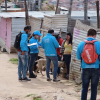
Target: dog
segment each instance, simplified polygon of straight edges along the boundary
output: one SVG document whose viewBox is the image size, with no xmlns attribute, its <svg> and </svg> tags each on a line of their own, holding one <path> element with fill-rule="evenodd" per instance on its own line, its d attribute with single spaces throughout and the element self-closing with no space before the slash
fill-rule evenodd
<svg viewBox="0 0 100 100">
<path fill-rule="evenodd" d="M 37 71 L 41 71 L 39 72 L 43 75 L 41 76 L 44 76 L 42 72 L 42 68 L 46 68 L 46 59 L 40 59 L 36 61 L 38 63 L 37 66 L 38 67 L 36 71 L 36 75 L 37 75 Z M 64 66 L 64 62 L 60 61 L 58 61 L 58 67 L 63 67 Z M 54 67 L 53 66 L 53 62 L 51 61 L 50 67 L 52 70 L 52 72 Z"/>
<path fill-rule="evenodd" d="M 35 61 L 34 65 L 33 66 L 33 70 L 35 73 L 38 67 L 37 64 L 39 63 Z M 37 56 L 36 60 L 43 59 L 43 57 Z"/>
</svg>

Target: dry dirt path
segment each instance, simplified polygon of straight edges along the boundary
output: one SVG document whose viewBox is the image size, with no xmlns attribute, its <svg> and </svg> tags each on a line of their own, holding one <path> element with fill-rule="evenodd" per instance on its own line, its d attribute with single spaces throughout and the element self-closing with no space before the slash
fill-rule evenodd
<svg viewBox="0 0 100 100">
<path fill-rule="evenodd" d="M 42 96 L 42 100 L 56 100 L 56 99 L 53 98 L 55 97 L 59 98 L 57 100 L 81 100 L 79 99 L 80 97 L 80 91 L 75 91 L 76 89 L 74 84 L 73 86 L 73 82 L 68 81 L 64 79 L 61 80 L 61 82 L 55 83 L 51 82 L 47 82 L 46 79 L 46 75 L 42 77 L 40 73 L 39 73 L 37 78 L 35 79 L 33 79 L 29 82 L 19 82 L 18 79 L 18 71 L 17 67 L 19 67 L 15 64 L 13 64 L 10 62 L 8 61 L 12 58 L 17 58 L 17 55 L 15 54 L 9 54 L 4 53 L 0 54 L 0 100 L 32 100 L 31 97 L 25 97 L 26 95 L 33 94 L 40 95 Z M 99 98 L 98 100 L 100 100 Z M 45 75 L 45 72 L 44 73 Z M 60 99 L 61 98 L 63 99 Z"/>
</svg>

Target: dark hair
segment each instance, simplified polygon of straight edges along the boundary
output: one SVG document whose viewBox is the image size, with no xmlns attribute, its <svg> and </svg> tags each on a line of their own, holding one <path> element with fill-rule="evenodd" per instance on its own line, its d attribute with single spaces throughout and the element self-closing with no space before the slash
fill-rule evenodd
<svg viewBox="0 0 100 100">
<path fill-rule="evenodd" d="M 65 34 L 70 36 L 69 44 L 72 44 L 72 37 L 71 33 L 69 33 Z"/>
<path fill-rule="evenodd" d="M 24 31 L 28 29 L 29 31 L 29 27 L 27 25 L 25 28 L 24 26 Z"/>
<path fill-rule="evenodd" d="M 31 26 L 30 25 L 26 26 L 29 27 L 30 31 L 31 30 Z"/>
<path fill-rule="evenodd" d="M 97 34 L 96 30 L 94 29 L 89 29 L 87 35 L 89 36 L 93 36 Z"/>
<path fill-rule="evenodd" d="M 48 33 L 52 33 L 50 34 L 54 33 L 54 30 L 48 30 Z"/>
</svg>

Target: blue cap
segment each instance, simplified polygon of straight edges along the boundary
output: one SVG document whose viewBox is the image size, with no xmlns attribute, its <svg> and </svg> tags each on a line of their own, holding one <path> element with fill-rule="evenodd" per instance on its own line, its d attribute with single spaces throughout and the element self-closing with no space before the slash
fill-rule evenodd
<svg viewBox="0 0 100 100">
<path fill-rule="evenodd" d="M 41 31 L 34 31 L 33 34 L 36 35 L 42 36 L 40 32 Z"/>
</svg>

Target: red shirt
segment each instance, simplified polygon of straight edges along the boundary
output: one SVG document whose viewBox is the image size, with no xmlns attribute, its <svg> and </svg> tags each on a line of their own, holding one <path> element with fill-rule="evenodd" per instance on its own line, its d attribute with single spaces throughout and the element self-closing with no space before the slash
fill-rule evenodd
<svg viewBox="0 0 100 100">
<path fill-rule="evenodd" d="M 21 52 L 21 50 L 17 50 L 20 52 Z"/>
<path fill-rule="evenodd" d="M 63 42 L 63 39 L 61 37 L 59 40 L 59 45 L 61 46 Z M 57 55 L 60 55 L 60 52 L 61 48 L 57 48 L 59 49 L 56 49 L 57 53 Z"/>
</svg>

